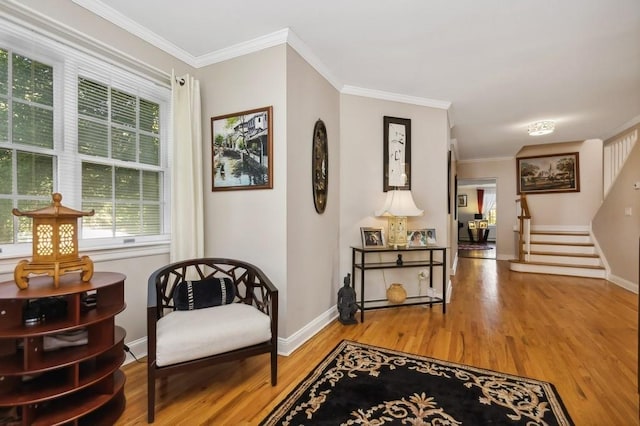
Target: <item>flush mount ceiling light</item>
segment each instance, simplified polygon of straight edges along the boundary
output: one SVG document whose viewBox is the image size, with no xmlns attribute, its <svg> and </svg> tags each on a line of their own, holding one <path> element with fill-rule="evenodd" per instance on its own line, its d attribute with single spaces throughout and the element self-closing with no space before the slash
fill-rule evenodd
<svg viewBox="0 0 640 426">
<path fill-rule="evenodd" d="M 528 134 L 531 136 L 537 136 L 549 134 L 553 132 L 555 128 L 555 122 L 550 120 L 540 121 L 529 124 L 528 129 Z"/>
</svg>

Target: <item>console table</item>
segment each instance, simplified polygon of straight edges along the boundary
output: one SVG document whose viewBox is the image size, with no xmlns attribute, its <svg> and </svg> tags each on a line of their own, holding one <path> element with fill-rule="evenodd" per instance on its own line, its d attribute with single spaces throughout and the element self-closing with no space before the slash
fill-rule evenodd
<svg viewBox="0 0 640 426">
<path fill-rule="evenodd" d="M 352 267 L 353 287 L 356 292 L 356 269 L 360 272 L 359 308 L 361 312 L 361 322 L 364 322 L 364 311 L 368 310 L 411 305 L 425 305 L 442 304 L 443 313 L 446 313 L 446 298 L 447 276 L 446 247 L 434 246 L 403 248 L 394 249 L 390 247 L 380 248 L 365 248 L 352 246 Z M 428 267 L 429 271 L 429 288 L 433 288 L 433 271 L 436 266 L 442 268 L 442 297 L 418 296 L 409 296 L 403 304 L 392 304 L 387 299 L 365 300 L 365 272 L 369 270 L 383 269 Z M 402 255 L 410 253 L 418 253 L 419 259 L 403 259 L 401 265 L 395 260 L 384 262 L 367 260 L 367 254 L 392 253 L 396 255 Z"/>
<path fill-rule="evenodd" d="M 16 423 L 23 425 L 81 424 L 94 425 L 112 425 L 125 409 L 124 387 L 125 377 L 120 368 L 126 356 L 123 350 L 125 331 L 114 324 L 114 316 L 125 309 L 124 292 L 124 275 L 119 273 L 95 272 L 89 282 L 82 282 L 78 273 L 72 273 L 61 276 L 59 287 L 54 289 L 52 277 L 43 276 L 30 278 L 28 288 L 21 291 L 13 281 L 0 283 L 0 408 L 16 407 L 19 418 Z M 60 309 L 55 317 L 29 325 L 25 323 L 24 312 L 29 303 L 51 297 L 66 302 L 66 309 Z M 64 332 L 84 331 L 86 329 L 86 344 L 46 350 L 45 340 Z"/>
</svg>

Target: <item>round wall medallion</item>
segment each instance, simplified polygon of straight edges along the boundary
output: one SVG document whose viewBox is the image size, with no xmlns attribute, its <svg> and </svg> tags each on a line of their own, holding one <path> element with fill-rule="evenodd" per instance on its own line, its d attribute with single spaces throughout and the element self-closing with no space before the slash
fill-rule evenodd
<svg viewBox="0 0 640 426">
<path fill-rule="evenodd" d="M 315 124 L 313 134 L 312 163 L 313 177 L 312 179 L 314 203 L 316 211 L 321 214 L 325 209 L 327 200 L 328 182 L 328 155 L 327 134 L 325 124 L 319 119 Z"/>
</svg>

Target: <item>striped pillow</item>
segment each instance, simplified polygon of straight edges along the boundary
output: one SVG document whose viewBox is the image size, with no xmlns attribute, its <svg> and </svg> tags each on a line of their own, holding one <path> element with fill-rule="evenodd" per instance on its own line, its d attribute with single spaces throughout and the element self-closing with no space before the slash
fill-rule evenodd
<svg viewBox="0 0 640 426">
<path fill-rule="evenodd" d="M 235 298 L 235 287 L 231 279 L 226 278 L 210 278 L 198 281 L 185 281 L 181 282 L 176 286 L 173 296 L 174 306 L 176 310 L 191 310 L 212 307 L 232 303 Z"/>
</svg>

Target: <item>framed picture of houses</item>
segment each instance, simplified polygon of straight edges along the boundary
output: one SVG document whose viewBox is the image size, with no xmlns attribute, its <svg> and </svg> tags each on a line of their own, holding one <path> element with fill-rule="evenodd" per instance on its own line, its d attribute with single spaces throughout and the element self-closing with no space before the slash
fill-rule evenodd
<svg viewBox="0 0 640 426">
<path fill-rule="evenodd" d="M 529 194 L 538 193 L 573 192 L 580 192 L 579 161 L 579 152 L 570 153 L 534 156 L 530 157 L 520 157 L 516 159 L 517 165 L 517 190 L 518 194 L 525 193 Z"/>
<path fill-rule="evenodd" d="M 212 191 L 255 189 L 273 189 L 273 146 L 272 123 L 272 106 L 264 107 L 215 117 L 211 117 L 212 153 Z"/>
</svg>

